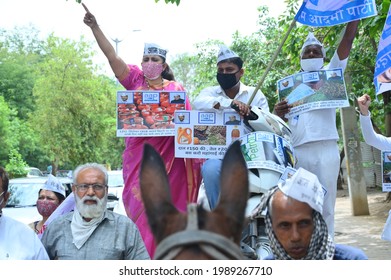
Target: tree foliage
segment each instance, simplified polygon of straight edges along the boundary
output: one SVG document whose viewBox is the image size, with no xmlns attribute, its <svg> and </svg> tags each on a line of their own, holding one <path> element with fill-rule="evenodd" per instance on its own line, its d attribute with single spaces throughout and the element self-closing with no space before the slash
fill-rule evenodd
<svg viewBox="0 0 391 280">
<path fill-rule="evenodd" d="M 12 134 L 10 125 L 11 127 L 10 117 L 11 113 L 7 103 L 4 101 L 4 97 L 0 95 L 0 141 L 1 145 L 0 154 L 0 165 L 5 166 L 6 161 L 5 160 L 8 156 L 8 151 L 9 151 L 11 147 L 11 143 L 10 139 Z"/>
<path fill-rule="evenodd" d="M 104 76 L 97 75 L 98 69 L 94 66 L 92 59 L 94 55 L 89 44 L 82 39 L 78 42 L 55 37 L 52 33 L 45 41 L 30 40 L 23 34 L 28 34 L 28 29 L 9 32 L 1 31 L 0 56 L 2 62 L 0 66 L 0 129 L 3 146 L 0 152 L 0 164 L 4 164 L 17 154 L 31 166 L 36 166 L 42 169 L 50 163 L 68 170 L 79 164 L 92 161 L 104 163 L 117 168 L 121 166 L 121 153 L 123 149 L 123 140 L 116 137 L 115 124 L 115 94 L 117 89 L 114 81 Z"/>
<path fill-rule="evenodd" d="M 115 122 L 115 90 L 113 82 L 93 75 L 94 69 L 92 62 L 89 46 L 83 41 L 76 43 L 66 39 L 62 39 L 50 36 L 44 46 L 45 59 L 38 66 L 39 78 L 36 80 L 33 93 L 36 100 L 36 109 L 30 118 L 35 130 L 40 133 L 40 144 L 44 149 L 54 165 L 69 163 L 74 166 L 78 164 L 92 161 L 101 162 L 108 160 L 102 152 L 109 148 L 109 135 L 113 135 L 112 127 Z"/>
</svg>

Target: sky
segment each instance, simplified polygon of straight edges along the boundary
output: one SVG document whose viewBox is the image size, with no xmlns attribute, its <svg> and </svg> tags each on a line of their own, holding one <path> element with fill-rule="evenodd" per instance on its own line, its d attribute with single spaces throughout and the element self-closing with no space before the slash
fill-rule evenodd
<svg viewBox="0 0 391 280">
<path fill-rule="evenodd" d="M 187 52 L 192 53 L 195 49 L 195 44 L 212 39 L 221 40 L 227 45 L 231 44 L 233 34 L 237 31 L 242 35 L 248 35 L 257 31 L 258 7 L 262 5 L 269 5 L 270 16 L 277 16 L 283 13 L 286 6 L 283 0 L 244 0 L 241 6 L 238 1 L 218 0 L 182 0 L 179 6 L 161 0 L 157 3 L 153 0 L 85 0 L 84 3 L 95 17 L 102 30 L 112 43 L 125 62 L 133 64 L 140 64 L 143 51 L 144 42 L 154 42 L 168 49 L 168 61 L 177 54 Z M 42 37 L 53 32 L 55 36 L 72 39 L 78 41 L 82 35 L 86 40 L 94 43 L 94 48 L 97 52 L 96 63 L 104 66 L 106 73 L 111 72 L 106 60 L 96 44 L 90 28 L 83 23 L 83 19 L 85 12 L 82 5 L 73 0 L 0 0 L 0 28 L 11 30 L 15 27 L 22 27 L 30 24 L 37 28 Z M 114 41 L 120 41 L 117 45 Z"/>
</svg>

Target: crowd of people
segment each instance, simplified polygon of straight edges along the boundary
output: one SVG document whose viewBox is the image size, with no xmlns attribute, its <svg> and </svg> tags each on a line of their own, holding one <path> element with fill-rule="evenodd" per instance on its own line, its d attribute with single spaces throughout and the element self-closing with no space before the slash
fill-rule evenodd
<svg viewBox="0 0 391 280">
<path fill-rule="evenodd" d="M 196 201 L 196 194 L 202 181 L 211 210 L 219 202 L 221 159 L 200 160 L 175 157 L 174 136 L 153 137 L 126 137 L 123 155 L 123 173 L 125 186 L 122 197 L 127 217 L 107 210 L 108 177 L 106 168 L 100 164 L 88 163 L 78 166 L 73 173 L 72 193 L 65 201 L 65 192 L 60 181 L 50 174 L 47 183 L 38 193 L 37 208 L 43 219 L 30 224 L 30 228 L 2 214 L 1 210 L 6 204 L 9 196 L 8 187 L 9 180 L 6 170 L 0 167 L 0 259 L 118 259 L 130 259 L 147 260 L 153 258 L 156 246 L 147 218 L 140 191 L 139 176 L 144 144 L 148 143 L 160 153 L 166 167 L 174 206 L 185 213 L 187 204 Z M 274 106 L 273 113 L 287 121 L 292 132 L 292 142 L 297 160 L 296 173 L 284 182 L 271 189 L 262 202 L 267 212 L 266 219 L 267 232 L 274 253 L 267 259 L 368 259 L 360 249 L 334 243 L 334 217 L 340 158 L 337 142 L 339 138 L 336 123 L 336 109 L 317 109 L 286 118 L 292 106 L 284 99 Z M 146 43 L 141 58 L 141 67 L 124 62 L 104 34 L 93 14 L 82 4 L 85 10 L 84 22 L 91 30 L 96 42 L 107 59 L 119 83 L 127 90 L 150 90 L 185 91 L 184 86 L 175 80 L 174 74 L 167 63 L 167 50 L 154 43 Z M 186 110 L 231 110 L 234 105 L 241 118 L 248 116 L 253 105 L 269 112 L 268 102 L 262 91 L 253 96 L 254 88 L 241 82 L 244 72 L 242 57 L 222 44 L 217 55 L 216 68 L 218 85 L 203 89 L 191 104 L 188 97 L 174 96 L 173 103 L 184 103 Z M 301 63 L 300 71 L 314 71 L 322 69 L 346 68 L 350 51 L 358 28 L 359 21 L 348 22 L 343 38 L 328 65 L 324 65 L 326 54 L 325 48 L 312 32 L 304 42 L 300 55 Z M 365 142 L 379 149 L 388 150 L 391 146 L 391 139 L 374 132 L 370 120 L 369 107 L 371 100 L 367 94 L 358 99 L 361 127 Z M 312 185 L 299 184 L 309 178 Z M 229 119 L 234 124 L 239 124 L 241 120 Z M 326 189 L 325 195 L 322 188 Z"/>
</svg>

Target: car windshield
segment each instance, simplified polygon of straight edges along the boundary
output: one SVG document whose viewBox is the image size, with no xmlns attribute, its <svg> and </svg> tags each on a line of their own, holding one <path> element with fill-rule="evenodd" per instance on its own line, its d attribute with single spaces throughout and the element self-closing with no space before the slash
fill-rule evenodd
<svg viewBox="0 0 391 280">
<path fill-rule="evenodd" d="M 10 183 L 8 191 L 10 192 L 10 196 L 6 207 L 20 207 L 35 206 L 38 197 L 38 193 L 41 188 L 42 188 L 43 184 L 44 183 L 35 183 L 29 182 L 31 183 Z"/>
<path fill-rule="evenodd" d="M 122 172 L 117 172 L 119 173 L 108 173 L 108 186 L 111 187 L 115 187 L 120 186 L 122 187 L 124 183 L 123 180 Z"/>
</svg>

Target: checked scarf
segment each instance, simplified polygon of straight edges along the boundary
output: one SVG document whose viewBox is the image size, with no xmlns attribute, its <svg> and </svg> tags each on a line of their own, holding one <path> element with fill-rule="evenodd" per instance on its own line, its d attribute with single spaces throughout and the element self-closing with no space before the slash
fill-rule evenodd
<svg viewBox="0 0 391 280">
<path fill-rule="evenodd" d="M 335 249 L 335 245 L 332 239 L 328 233 L 327 226 L 321 214 L 314 210 L 313 213 L 314 231 L 312 235 L 310 243 L 307 254 L 302 260 L 332 260 L 334 255 Z M 270 243 L 274 256 L 275 260 L 292 260 L 293 258 L 289 255 L 287 253 L 278 240 L 275 235 L 272 229 L 272 224 L 270 215 L 268 210 L 265 218 L 266 228 L 266 232 L 268 235 Z M 262 210 L 268 207 L 270 207 L 269 203 L 271 198 L 279 188 L 277 186 L 269 190 L 270 191 L 262 198 L 260 206 Z"/>
</svg>

